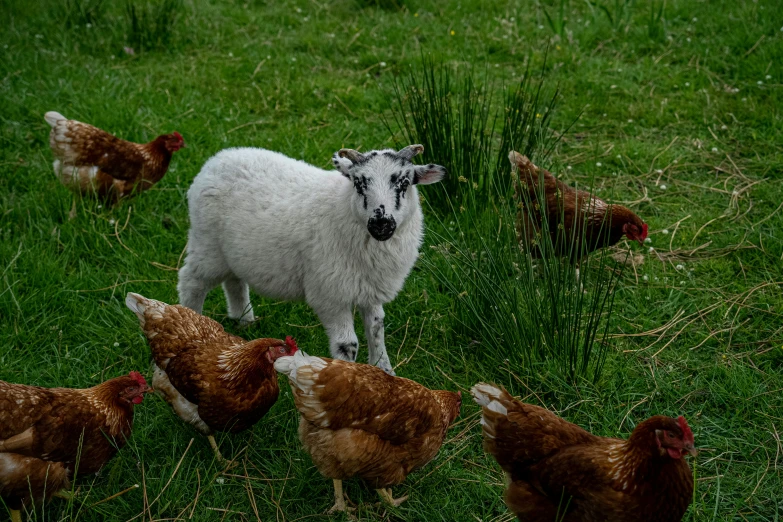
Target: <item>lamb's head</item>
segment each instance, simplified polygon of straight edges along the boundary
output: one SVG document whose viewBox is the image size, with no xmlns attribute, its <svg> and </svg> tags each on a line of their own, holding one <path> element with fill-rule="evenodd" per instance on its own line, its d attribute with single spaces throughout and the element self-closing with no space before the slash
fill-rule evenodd
<svg viewBox="0 0 783 522">
<path fill-rule="evenodd" d="M 352 201 L 353 211 L 358 220 L 365 224 L 370 235 L 378 241 L 385 241 L 391 238 L 396 230 L 417 208 L 419 204 L 417 191 L 414 185 L 435 183 L 443 179 L 446 173 L 445 168 L 436 164 L 418 165 L 411 162 L 412 158 L 423 151 L 423 145 L 410 145 L 399 151 L 388 149 L 361 153 L 352 149 L 342 149 L 334 154 L 333 161 L 336 168 L 353 183 L 354 190 Z"/>
</svg>

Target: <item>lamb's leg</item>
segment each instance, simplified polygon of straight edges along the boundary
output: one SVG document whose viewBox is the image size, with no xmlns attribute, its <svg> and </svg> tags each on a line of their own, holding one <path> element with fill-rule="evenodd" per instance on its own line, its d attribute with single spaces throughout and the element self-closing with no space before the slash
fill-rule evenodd
<svg viewBox="0 0 783 522">
<path fill-rule="evenodd" d="M 210 290 L 216 286 L 224 278 L 206 279 L 197 274 L 198 270 L 194 264 L 186 262 L 179 271 L 178 285 L 179 303 L 201 314 L 202 312 L 205 299 Z"/>
<path fill-rule="evenodd" d="M 344 308 L 339 305 L 332 305 L 331 308 L 327 302 L 322 306 L 314 306 L 311 302 L 311 305 L 323 324 L 325 328 L 330 341 L 330 353 L 333 358 L 354 362 L 358 351 L 358 339 L 355 333 L 353 321 L 353 313 L 350 307 Z"/>
<path fill-rule="evenodd" d="M 254 315 L 250 301 L 248 284 L 232 275 L 222 283 L 227 302 L 228 312 L 229 319 L 239 319 L 241 324 L 248 324 L 254 321 Z"/>
<path fill-rule="evenodd" d="M 390 375 L 395 375 L 386 350 L 384 339 L 384 319 L 385 315 L 382 305 L 373 305 L 375 306 L 360 307 L 365 330 L 365 334 L 368 344 L 368 363 L 377 366 Z"/>
</svg>

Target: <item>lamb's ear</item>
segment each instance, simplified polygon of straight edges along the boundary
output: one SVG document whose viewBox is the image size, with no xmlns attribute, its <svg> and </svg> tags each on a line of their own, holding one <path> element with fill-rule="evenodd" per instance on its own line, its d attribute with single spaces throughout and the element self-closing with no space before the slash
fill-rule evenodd
<svg viewBox="0 0 783 522">
<path fill-rule="evenodd" d="M 433 164 L 426 165 L 419 165 L 415 166 L 413 183 L 425 185 L 435 183 L 441 181 L 446 176 L 447 172 L 445 168 L 439 165 Z"/>
<path fill-rule="evenodd" d="M 409 161 L 417 155 L 422 153 L 424 149 L 423 145 L 417 144 L 413 144 L 415 145 L 410 145 L 400 150 L 397 154 L 405 159 Z"/>
<path fill-rule="evenodd" d="M 349 177 L 348 171 L 356 162 L 361 160 L 363 157 L 359 152 L 352 149 L 342 149 L 334 153 L 332 160 L 335 168 L 345 176 Z"/>
</svg>

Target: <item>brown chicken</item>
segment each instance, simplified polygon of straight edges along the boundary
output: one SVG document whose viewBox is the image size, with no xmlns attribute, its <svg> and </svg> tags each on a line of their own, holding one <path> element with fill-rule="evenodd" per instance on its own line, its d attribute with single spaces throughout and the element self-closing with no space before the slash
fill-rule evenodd
<svg viewBox="0 0 783 522">
<path fill-rule="evenodd" d="M 40 458 L 49 461 L 63 463 L 70 469 L 81 474 L 97 472 L 124 445 L 131 434 L 134 405 L 142 403 L 144 393 L 151 391 L 141 373 L 133 371 L 128 375 L 112 379 L 94 387 L 85 389 L 47 388 L 0 382 L 0 454 L 13 453 Z"/>
<path fill-rule="evenodd" d="M 10 511 L 12 522 L 21 522 L 21 512 L 22 507 L 47 500 L 62 490 L 69 488 L 69 474 L 67 468 L 62 463 L 45 461 L 34 457 L 29 457 L 12 453 L 0 453 L 0 497 Z"/>
<path fill-rule="evenodd" d="M 695 454 L 693 433 L 683 417 L 654 416 L 638 425 L 627 441 L 596 436 L 540 407 L 518 401 L 505 391 L 493 385 L 480 383 L 471 390 L 476 401 L 483 409 L 482 421 L 485 451 L 494 457 L 506 474 L 505 503 L 521 522 L 635 522 L 641 520 L 649 522 L 680 522 L 691 501 L 694 487 L 691 471 L 683 457 L 686 453 Z"/>
<path fill-rule="evenodd" d="M 236 433 L 250 428 L 263 417 L 276 401 L 279 393 L 278 380 L 272 363 L 278 358 L 297 352 L 296 342 L 289 336 L 285 341 L 277 339 L 259 339 L 248 341 L 226 332 L 220 324 L 183 306 L 171 305 L 130 292 L 126 298 L 126 305 L 135 313 L 148 340 L 154 361 L 153 386 L 173 408 L 179 417 L 207 437 L 219 461 L 225 464 L 214 437 L 214 432 Z"/>
<path fill-rule="evenodd" d="M 648 233 L 648 225 L 629 209 L 621 205 L 609 204 L 585 191 L 575 189 L 558 180 L 549 172 L 536 166 L 525 156 L 512 150 L 508 156 L 518 175 L 519 183 L 515 183 L 515 200 L 518 207 L 516 228 L 519 243 L 535 257 L 539 257 L 541 253 L 536 236 L 540 233 L 545 214 L 555 255 L 577 261 L 597 249 L 614 245 L 624 236 L 643 245 Z M 541 193 L 540 175 L 543 175 L 543 188 L 546 199 L 543 211 L 538 197 Z M 584 234 L 584 245 L 579 244 Z"/>
<path fill-rule="evenodd" d="M 459 414 L 462 394 L 441 390 L 433 391 L 411 380 L 391 376 L 376 366 L 309 356 L 300 351 L 292 357 L 282 357 L 275 362 L 275 370 L 288 375 L 297 408 L 300 413 L 299 437 L 320 472 L 333 480 L 335 489 L 335 504 L 329 512 L 346 510 L 341 481 L 356 475 L 369 483 L 386 503 L 397 506 L 407 498 L 393 499 L 390 487 L 403 482 L 407 475 L 431 461 L 438 453 L 450 425 Z"/>
<path fill-rule="evenodd" d="M 172 154 L 185 146 L 182 136 L 176 132 L 159 136 L 148 144 L 137 144 L 120 139 L 96 127 L 73 120 L 69 120 L 57 112 L 46 112 L 45 119 L 52 128 L 50 135 L 50 146 L 55 156 L 54 169 L 61 183 L 77 194 L 93 193 L 110 203 L 148 189 L 163 178 L 168 169 Z"/>
</svg>

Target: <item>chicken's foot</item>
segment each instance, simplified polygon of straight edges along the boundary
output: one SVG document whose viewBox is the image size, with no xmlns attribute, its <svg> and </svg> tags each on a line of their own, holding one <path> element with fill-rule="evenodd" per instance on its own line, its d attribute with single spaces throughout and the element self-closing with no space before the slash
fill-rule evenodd
<svg viewBox="0 0 783 522">
<path fill-rule="evenodd" d="M 11 518 L 11 522 L 22 522 L 21 514 L 22 513 L 18 510 L 11 509 L 10 512 Z"/>
<path fill-rule="evenodd" d="M 75 498 L 75 494 L 69 490 L 63 489 L 56 492 L 51 496 L 58 498 L 59 498 L 70 501 L 74 499 Z"/>
<path fill-rule="evenodd" d="M 397 507 L 409 498 L 407 495 L 396 499 L 394 499 L 392 493 L 391 488 L 386 488 L 384 489 L 378 489 L 376 490 L 383 501 L 392 506 Z"/>
<path fill-rule="evenodd" d="M 327 512 L 327 514 L 331 514 L 335 512 L 345 512 L 349 514 L 349 517 L 351 517 L 350 512 L 355 510 L 355 508 L 346 506 L 345 500 L 346 498 L 344 494 L 342 484 L 342 480 L 334 479 L 333 478 L 333 482 L 335 494 L 335 504 Z"/>
<path fill-rule="evenodd" d="M 77 197 L 74 193 L 73 197 L 73 201 L 71 209 L 68 215 L 69 220 L 73 220 L 77 215 Z"/>
</svg>

